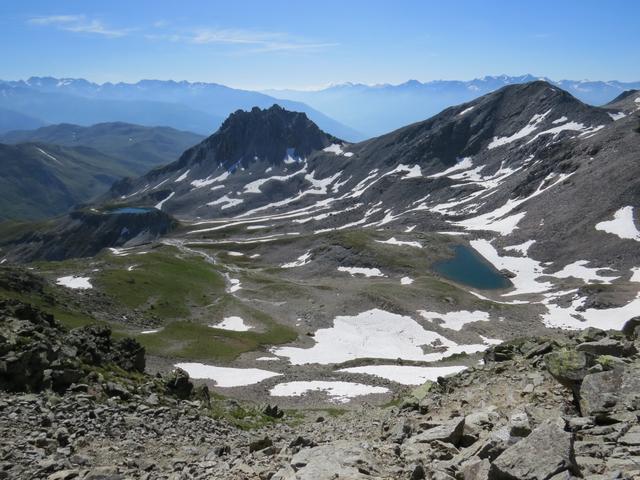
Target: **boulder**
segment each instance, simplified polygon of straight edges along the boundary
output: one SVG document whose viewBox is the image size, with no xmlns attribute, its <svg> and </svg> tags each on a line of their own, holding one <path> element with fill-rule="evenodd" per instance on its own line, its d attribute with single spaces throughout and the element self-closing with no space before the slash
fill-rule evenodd
<svg viewBox="0 0 640 480">
<path fill-rule="evenodd" d="M 556 380 L 566 387 L 576 392 L 579 388 L 580 384 L 587 373 L 591 363 L 586 353 L 566 348 L 562 348 L 549 353 L 544 356 L 544 361 L 548 371 Z"/>
<path fill-rule="evenodd" d="M 249 450 L 250 452 L 254 452 L 262 450 L 272 446 L 273 442 L 270 438 L 265 436 L 266 437 L 250 442 L 249 446 Z"/>
<path fill-rule="evenodd" d="M 301 450 L 292 457 L 290 464 L 276 473 L 272 479 L 285 480 L 333 480 L 337 478 L 344 480 L 373 480 L 383 478 L 379 473 L 380 467 L 374 454 L 369 450 L 365 444 L 343 440 L 339 440 L 326 445 Z"/>
<path fill-rule="evenodd" d="M 588 327 L 580 332 L 577 337 L 578 343 L 588 342 L 592 342 L 597 341 L 603 339 L 607 337 L 607 333 L 603 330 L 595 327 Z"/>
<path fill-rule="evenodd" d="M 582 343 L 577 346 L 576 350 L 595 356 L 607 355 L 617 357 L 627 357 L 637 353 L 637 350 L 633 344 L 610 338 L 605 338 L 595 341 Z"/>
<path fill-rule="evenodd" d="M 629 340 L 634 340 L 640 337 L 640 316 L 632 318 L 625 323 L 622 328 L 622 332 Z"/>
<path fill-rule="evenodd" d="M 490 467 L 491 465 L 488 459 L 481 459 L 477 457 L 469 461 L 461 468 L 461 472 L 464 480 L 488 480 L 489 478 Z"/>
<path fill-rule="evenodd" d="M 192 381 L 191 383 L 189 375 L 184 369 L 176 368 L 164 379 L 165 387 L 168 393 L 176 396 L 181 399 L 187 399 L 189 398 L 194 387 Z"/>
<path fill-rule="evenodd" d="M 437 440 L 457 446 L 459 443 L 463 433 L 465 420 L 464 417 L 458 417 L 449 421 L 432 427 L 410 438 L 413 443 L 428 443 Z"/>
<path fill-rule="evenodd" d="M 531 433 L 531 428 L 528 415 L 523 411 L 519 411 L 512 414 L 509 419 L 509 432 L 511 436 L 520 437 L 525 437 Z"/>
<path fill-rule="evenodd" d="M 591 374 L 586 376 L 580 389 L 580 407 L 582 415 L 588 416 L 593 415 L 598 417 L 607 416 L 617 412 L 627 412 L 640 409 L 640 365 L 636 364 L 625 365 L 625 367 Z"/>
<path fill-rule="evenodd" d="M 506 450 L 492 462 L 489 478 L 493 480 L 506 479 L 533 480 L 546 480 L 563 471 L 576 471 L 572 434 L 564 430 L 564 421 L 560 418 L 547 420 L 537 428 L 527 437 Z"/>
<path fill-rule="evenodd" d="M 116 343 L 115 349 L 116 351 L 114 358 L 115 363 L 126 371 L 131 371 L 144 372 L 145 368 L 145 349 L 137 340 L 130 338 L 125 338 Z"/>
</svg>

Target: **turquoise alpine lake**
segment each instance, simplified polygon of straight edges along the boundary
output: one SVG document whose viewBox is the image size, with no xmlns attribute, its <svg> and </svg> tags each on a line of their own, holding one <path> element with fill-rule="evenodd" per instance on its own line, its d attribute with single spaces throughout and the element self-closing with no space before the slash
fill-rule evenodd
<svg viewBox="0 0 640 480">
<path fill-rule="evenodd" d="M 485 290 L 509 288 L 513 284 L 474 250 L 464 245 L 457 245 L 453 247 L 454 253 L 453 258 L 437 262 L 433 265 L 433 269 L 438 273 L 449 280 L 476 288 Z"/>
</svg>

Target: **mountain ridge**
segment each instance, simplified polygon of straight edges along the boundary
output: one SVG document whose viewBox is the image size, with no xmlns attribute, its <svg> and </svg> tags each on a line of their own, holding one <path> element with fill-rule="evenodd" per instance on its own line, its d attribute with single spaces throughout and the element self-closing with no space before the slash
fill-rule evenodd
<svg viewBox="0 0 640 480">
<path fill-rule="evenodd" d="M 162 125 L 207 135 L 217 130 L 224 118 L 237 109 L 249 109 L 255 106 L 265 108 L 280 102 L 291 110 L 305 112 L 326 130 L 332 131 L 338 136 L 355 139 L 363 138 L 362 134 L 303 103 L 284 99 L 280 100 L 258 92 L 236 89 L 217 84 L 147 80 L 132 84 L 123 82 L 98 84 L 82 79 L 59 79 L 52 77 L 32 77 L 28 80 L 0 81 L 0 106 L 23 112 L 27 112 L 49 123 L 76 123 L 84 125 L 105 122 L 122 121 L 150 126 Z"/>
<path fill-rule="evenodd" d="M 391 84 L 370 85 L 362 84 L 337 84 L 324 89 L 307 91 L 285 90 L 264 90 L 269 94 L 302 101 L 326 112 L 330 115 L 350 124 L 372 136 L 376 136 L 435 114 L 451 105 L 467 102 L 510 84 L 525 83 L 541 79 L 569 92 L 586 103 L 594 105 L 604 105 L 625 90 L 640 88 L 640 82 L 594 81 L 553 80 L 528 74 L 517 76 L 488 76 L 467 81 L 457 80 L 439 80 L 424 82 L 413 80 L 395 85 Z"/>
</svg>

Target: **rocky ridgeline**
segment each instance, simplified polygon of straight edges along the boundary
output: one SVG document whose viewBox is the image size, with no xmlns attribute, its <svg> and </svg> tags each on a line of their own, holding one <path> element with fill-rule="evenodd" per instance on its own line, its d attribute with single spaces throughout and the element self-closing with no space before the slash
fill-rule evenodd
<svg viewBox="0 0 640 480">
<path fill-rule="evenodd" d="M 0 479 L 94 480 L 147 479 L 259 479 L 263 480 L 384 479 L 490 479 L 627 479 L 640 478 L 640 359 L 638 355 L 640 319 L 629 322 L 622 333 L 590 329 L 554 340 L 541 338 L 515 340 L 488 349 L 482 365 L 417 388 L 392 407 L 365 406 L 342 412 L 283 412 L 276 407 L 249 407 L 210 396 L 207 387 L 196 388 L 180 369 L 163 378 L 144 374 L 144 351 L 134 340 L 113 340 L 107 328 L 92 326 L 65 332 L 50 315 L 19 302 L 0 302 L 0 385 L 5 391 L 0 398 Z"/>
</svg>

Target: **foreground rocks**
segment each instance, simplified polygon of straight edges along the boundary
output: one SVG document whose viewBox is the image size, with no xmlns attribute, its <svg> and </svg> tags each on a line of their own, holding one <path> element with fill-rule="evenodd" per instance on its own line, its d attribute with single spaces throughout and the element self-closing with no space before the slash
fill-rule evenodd
<svg viewBox="0 0 640 480">
<path fill-rule="evenodd" d="M 432 479 L 485 480 L 518 479 L 627 479 L 640 478 L 640 361 L 635 327 L 627 335 L 591 329 L 562 339 L 522 339 L 498 345 L 486 352 L 485 364 L 417 388 L 396 406 L 373 408 L 366 406 L 343 412 L 285 412 L 273 405 L 252 406 L 210 397 L 207 388 L 195 387 L 185 372 L 178 369 L 162 379 L 144 374 L 144 355 L 136 341 L 112 341 L 109 331 L 97 326 L 66 332 L 52 318 L 25 304 L 0 302 L 2 333 L 0 344 L 2 395 L 0 399 L 0 479 L 92 480 L 147 479 L 226 479 L 297 480 Z M 21 364 L 26 370 L 6 367 Z"/>
</svg>

